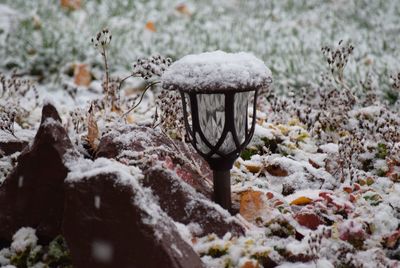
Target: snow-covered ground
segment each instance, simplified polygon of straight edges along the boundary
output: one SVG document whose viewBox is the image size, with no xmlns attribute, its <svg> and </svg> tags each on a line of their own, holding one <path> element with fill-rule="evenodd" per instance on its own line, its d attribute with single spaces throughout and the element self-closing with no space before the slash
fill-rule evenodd
<svg viewBox="0 0 400 268">
<path fill-rule="evenodd" d="M 264 1 L 214 0 L 194 1 L 155 0 L 147 1 L 81 1 L 81 7 L 61 7 L 60 1 L 44 0 L 31 1 L 17 0 L 4 0 L 0 6 L 0 70 L 9 79 L 13 68 L 18 69 L 15 79 L 32 79 L 37 90 L 30 87 L 24 95 L 11 91 L 1 91 L 0 110 L 3 114 L 12 108 L 19 117 L 14 125 L 15 134 L 19 139 L 28 140 L 32 138 L 39 123 L 42 99 L 52 97 L 73 142 L 83 150 L 81 139 L 87 132 L 86 117 L 92 100 L 103 98 L 101 83 L 103 76 L 102 58 L 89 42 L 97 31 L 107 26 L 113 34 L 108 56 L 112 78 L 130 75 L 133 61 L 156 53 L 177 60 L 188 54 L 218 50 L 230 52 L 246 51 L 263 60 L 272 72 L 274 84 L 259 100 L 257 124 L 253 141 L 238 160 L 231 174 L 234 201 L 249 229 L 244 237 L 232 237 L 229 233 L 223 239 L 213 236 L 187 239 L 208 267 L 261 267 L 270 259 L 284 267 L 397 267 L 400 256 L 399 240 L 400 208 L 400 124 L 398 95 L 400 90 L 400 2 L 380 0 L 334 1 Z M 144 101 L 125 119 L 129 123 L 153 123 L 158 96 L 174 97 L 154 86 L 144 94 Z M 121 108 L 124 112 L 137 102 L 144 86 L 143 79 L 129 78 L 121 88 Z M 108 113 L 98 110 L 94 112 L 100 134 L 122 118 L 118 109 Z M 0 158 L 0 184 L 15 163 L 18 154 Z M 24 235 L 36 244 L 33 230 L 25 229 L 16 234 L 16 241 L 9 250 L 0 251 L 0 263 Z M 0 139 L 16 139 L 11 134 L 0 130 Z M 336 48 L 342 54 L 329 63 Z M 189 235 L 184 226 L 179 226 L 182 236 Z M 320 50 L 329 45 L 330 50 Z"/>
</svg>

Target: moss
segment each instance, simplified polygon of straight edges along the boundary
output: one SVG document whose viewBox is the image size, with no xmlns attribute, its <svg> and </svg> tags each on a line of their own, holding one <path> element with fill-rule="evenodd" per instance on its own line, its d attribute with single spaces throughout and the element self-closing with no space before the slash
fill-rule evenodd
<svg viewBox="0 0 400 268">
<path fill-rule="evenodd" d="M 229 259 L 226 259 L 224 266 L 224 268 L 229 268 L 234 267 L 234 265 L 232 259 L 228 258 Z"/>
<path fill-rule="evenodd" d="M 34 265 L 42 260 L 44 254 L 42 246 L 37 246 L 32 250 L 31 250 L 27 259 L 26 263 L 28 267 L 34 266 Z"/>
<path fill-rule="evenodd" d="M 278 264 L 269 257 L 270 251 L 264 251 L 262 252 L 258 252 L 252 255 L 251 254 L 251 258 L 256 259 L 258 263 L 262 265 L 262 267 L 274 267 Z"/>
<path fill-rule="evenodd" d="M 210 256 L 214 258 L 218 258 L 223 256 L 227 254 L 227 248 L 223 248 L 220 246 L 216 245 L 216 246 L 211 247 L 207 253 L 204 255 L 206 255 Z"/>
<path fill-rule="evenodd" d="M 297 142 L 305 142 L 305 139 L 309 138 L 309 137 L 308 133 L 304 132 L 302 132 L 297 138 Z"/>
<path fill-rule="evenodd" d="M 382 199 L 380 195 L 378 194 L 367 194 L 363 196 L 364 199 L 369 202 L 370 205 L 375 206 L 379 205 L 382 201 Z"/>
<path fill-rule="evenodd" d="M 388 154 L 388 150 L 386 145 L 382 143 L 379 143 L 377 147 L 377 150 L 376 157 L 381 159 L 385 159 Z"/>
<path fill-rule="evenodd" d="M 27 260 L 29 256 L 30 252 L 30 248 L 28 247 L 25 251 L 16 253 L 16 254 L 11 256 L 10 260 L 10 264 L 11 264 L 19 268 L 24 268 L 28 267 L 27 264 Z"/>
<path fill-rule="evenodd" d="M 54 267 L 72 267 L 71 262 L 70 255 L 65 239 L 60 235 L 50 242 L 47 255 L 46 262 L 49 266 Z"/>
<path fill-rule="evenodd" d="M 278 236 L 276 237 L 286 238 L 290 236 L 294 236 L 296 232 L 295 228 L 286 220 L 282 219 L 274 219 L 265 224 L 265 227 L 269 228 L 272 236 Z"/>
<path fill-rule="evenodd" d="M 33 248 L 28 247 L 25 251 L 17 253 L 11 256 L 9 263 L 19 268 L 23 268 L 32 267 L 39 263 L 44 265 L 40 267 L 73 268 L 72 267 L 69 250 L 63 237 L 58 235 L 48 246 L 37 246 Z"/>
<path fill-rule="evenodd" d="M 269 139 L 265 137 L 261 139 L 264 142 L 264 146 L 269 149 L 272 153 L 277 153 L 279 148 L 278 145 L 282 143 L 283 141 L 282 139 L 278 138 L 273 139 Z"/>
<path fill-rule="evenodd" d="M 250 160 L 252 156 L 259 153 L 259 150 L 257 148 L 253 147 L 248 147 L 243 150 L 241 154 L 241 158 L 245 160 Z"/>
</svg>

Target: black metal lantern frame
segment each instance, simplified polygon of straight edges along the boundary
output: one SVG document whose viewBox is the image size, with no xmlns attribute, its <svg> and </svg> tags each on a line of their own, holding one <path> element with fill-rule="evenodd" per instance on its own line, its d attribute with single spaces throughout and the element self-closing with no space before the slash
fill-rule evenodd
<svg viewBox="0 0 400 268">
<path fill-rule="evenodd" d="M 185 126 L 191 143 L 198 153 L 206 160 L 213 171 L 214 187 L 214 200 L 224 208 L 230 210 L 231 206 L 230 171 L 235 161 L 239 156 L 241 152 L 250 142 L 254 132 L 256 123 L 256 106 L 258 89 L 240 90 L 196 91 L 192 91 L 180 90 L 183 107 Z M 222 132 L 214 146 L 207 138 L 200 125 L 198 101 L 197 96 L 200 94 L 220 94 L 224 95 L 224 124 Z M 253 101 L 252 121 L 250 127 L 248 123 L 248 107 L 249 101 L 247 98 L 245 108 L 244 139 L 242 142 L 238 136 L 239 129 L 236 129 L 235 122 L 235 95 L 243 92 L 254 92 Z M 227 138 L 229 133 L 231 133 L 235 148 L 229 152 L 222 152 L 221 147 Z M 205 153 L 199 146 L 199 142 L 208 147 L 209 151 Z M 188 110 L 190 104 L 190 116 Z"/>
<path fill-rule="evenodd" d="M 235 126 L 235 116 L 234 105 L 235 95 L 246 91 L 234 91 L 193 92 L 189 92 L 180 90 L 182 100 L 185 124 L 191 143 L 196 150 L 209 164 L 212 170 L 228 170 L 232 168 L 234 161 L 239 157 L 240 153 L 249 143 L 253 135 L 256 122 L 256 108 L 257 90 L 254 89 L 252 122 L 249 130 L 248 122 L 247 121 L 248 117 L 246 113 L 245 134 L 245 140 L 240 143 L 238 136 L 238 131 Z M 197 97 L 198 94 L 223 94 L 225 97 L 225 123 L 223 130 L 219 139 L 215 145 L 212 145 L 210 141 L 208 141 L 200 126 L 199 119 Z M 226 154 L 219 150 L 226 138 L 230 131 L 232 134 L 236 149 Z M 201 150 L 198 147 L 197 137 L 200 137 L 202 142 L 211 150 L 207 153 L 205 153 Z M 185 94 L 189 96 L 192 125 L 189 122 L 189 116 Z M 220 157 L 212 157 L 215 155 Z"/>
</svg>

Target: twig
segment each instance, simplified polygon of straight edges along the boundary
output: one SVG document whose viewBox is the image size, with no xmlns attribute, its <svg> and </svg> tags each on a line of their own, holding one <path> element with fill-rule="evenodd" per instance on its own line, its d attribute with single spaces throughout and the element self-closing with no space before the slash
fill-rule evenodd
<svg viewBox="0 0 400 268">
<path fill-rule="evenodd" d="M 102 46 L 102 54 L 104 59 L 105 69 L 105 73 L 106 77 L 105 78 L 105 88 L 107 99 L 109 96 L 109 69 L 107 59 L 106 50 L 105 46 Z"/>
<path fill-rule="evenodd" d="M 121 118 L 126 116 L 138 106 L 142 101 L 145 94 L 148 89 L 154 85 L 158 84 L 159 82 L 160 84 L 160 81 L 156 81 L 154 82 L 153 82 L 147 85 L 144 90 L 142 94 L 138 103 L 136 104 L 121 116 Z"/>
</svg>

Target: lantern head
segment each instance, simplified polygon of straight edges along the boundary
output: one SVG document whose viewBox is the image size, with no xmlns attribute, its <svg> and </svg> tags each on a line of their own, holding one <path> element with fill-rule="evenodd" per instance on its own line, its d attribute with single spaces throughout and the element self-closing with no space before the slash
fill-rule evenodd
<svg viewBox="0 0 400 268">
<path fill-rule="evenodd" d="M 254 132 L 256 120 L 256 102 L 259 91 L 268 87 L 272 80 L 271 72 L 262 61 L 247 53 L 227 53 L 220 51 L 216 51 L 193 55 L 189 55 L 174 63 L 163 75 L 163 87 L 167 89 L 179 90 L 182 100 L 186 130 L 192 144 L 198 153 L 205 158 L 212 170 L 229 170 L 241 152 L 250 141 Z M 249 115 L 249 107 L 251 107 Z"/>
<path fill-rule="evenodd" d="M 162 76 L 162 84 L 165 89 L 177 90 L 181 93 L 184 114 L 185 126 L 187 133 L 194 148 L 208 163 L 213 171 L 214 200 L 224 208 L 231 211 L 230 170 L 243 149 L 247 146 L 253 135 L 256 122 L 256 108 L 257 96 L 260 90 L 267 88 L 272 81 L 271 73 L 261 60 L 248 53 L 227 53 L 220 51 L 216 51 L 194 55 L 189 55 L 171 65 Z"/>
</svg>

